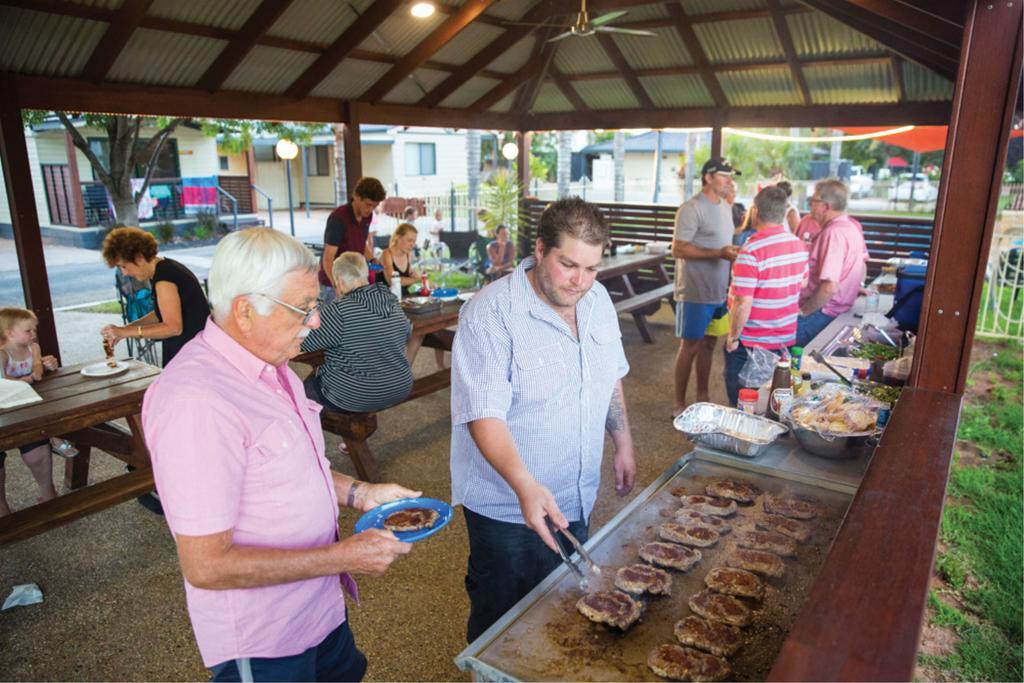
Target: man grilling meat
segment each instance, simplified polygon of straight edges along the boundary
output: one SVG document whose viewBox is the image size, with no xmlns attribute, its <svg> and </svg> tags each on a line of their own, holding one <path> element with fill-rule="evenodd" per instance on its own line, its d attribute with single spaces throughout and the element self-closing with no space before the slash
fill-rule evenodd
<svg viewBox="0 0 1024 683">
<path fill-rule="evenodd" d="M 466 583 L 471 605 L 466 637 L 472 642 L 557 566 L 556 541 L 546 526 L 545 517 L 585 542 L 599 484 L 605 430 L 615 445 L 614 466 L 617 492 L 624 494 L 634 486 L 635 462 L 621 379 L 628 371 L 615 309 L 606 289 L 594 280 L 609 232 L 599 209 L 577 198 L 552 202 L 541 215 L 534 255 L 525 259 L 510 275 L 487 286 L 463 307 L 453 349 L 451 474 L 453 503 L 463 505 L 471 545 Z"/>
</svg>

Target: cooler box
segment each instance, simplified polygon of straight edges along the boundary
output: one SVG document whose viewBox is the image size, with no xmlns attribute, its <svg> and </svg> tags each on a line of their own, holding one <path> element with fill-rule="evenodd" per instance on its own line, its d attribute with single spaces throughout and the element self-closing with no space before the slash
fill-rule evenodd
<svg viewBox="0 0 1024 683">
<path fill-rule="evenodd" d="M 897 277 L 893 308 L 885 315 L 896 321 L 899 329 L 917 334 L 923 299 L 923 294 L 928 266 L 914 265 L 906 265 L 898 268 Z"/>
</svg>

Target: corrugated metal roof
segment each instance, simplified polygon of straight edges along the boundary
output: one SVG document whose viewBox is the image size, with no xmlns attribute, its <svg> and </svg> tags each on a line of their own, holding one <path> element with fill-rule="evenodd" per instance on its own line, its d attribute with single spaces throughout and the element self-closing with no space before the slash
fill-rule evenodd
<svg viewBox="0 0 1024 683">
<path fill-rule="evenodd" d="M 518 94 L 522 87 L 521 86 L 488 109 L 488 111 L 493 112 L 504 113 L 510 111 Z"/>
<path fill-rule="evenodd" d="M 597 40 L 592 37 L 573 37 L 560 41 L 553 61 L 560 71 L 566 74 L 572 75 L 614 70 L 615 67 Z"/>
<path fill-rule="evenodd" d="M 583 80 L 574 82 L 573 84 L 580 96 L 589 107 L 596 109 L 636 109 L 639 104 L 629 87 L 621 78 L 607 79 Z"/>
<path fill-rule="evenodd" d="M 239 30 L 260 4 L 260 0 L 219 0 L 212 2 L 208 0 L 155 0 L 147 12 L 147 16 L 163 18 L 202 24 L 230 30 Z"/>
<path fill-rule="evenodd" d="M 392 103 L 413 104 L 419 101 L 424 95 L 441 82 L 450 74 L 447 72 L 424 68 L 420 68 L 414 71 L 412 75 L 404 79 L 382 98 L 383 102 Z"/>
<path fill-rule="evenodd" d="M 531 111 L 535 113 L 546 113 L 572 111 L 573 107 L 571 103 L 554 83 L 547 81 L 541 85 L 536 99 L 532 107 Z"/>
<path fill-rule="evenodd" d="M 97 22 L 5 7 L 0 13 L 4 17 L 0 24 L 0 69 L 24 73 L 64 77 L 78 76 L 105 32 L 108 24 L 104 22 Z"/>
<path fill-rule="evenodd" d="M 752 9 L 759 9 L 767 7 L 764 0 L 682 0 L 682 4 L 687 15 L 695 15 Z"/>
<path fill-rule="evenodd" d="M 722 71 L 717 72 L 717 76 L 728 101 L 731 106 L 751 106 L 800 104 L 799 96 L 790 69 L 788 67 L 752 70 Z"/>
<path fill-rule="evenodd" d="M 493 42 L 505 32 L 503 28 L 492 25 L 473 22 L 455 36 L 435 53 L 431 59 L 443 63 L 449 63 L 457 65 L 465 63 L 468 59 Z"/>
<path fill-rule="evenodd" d="M 861 33 L 853 30 L 844 24 L 820 12 L 807 12 L 785 16 L 797 55 L 804 57 L 838 56 L 849 55 L 857 56 L 881 54 L 886 51 L 880 44 Z"/>
<path fill-rule="evenodd" d="M 90 7 L 110 9 L 117 9 L 123 4 L 124 0 L 69 0 L 74 4 L 81 6 Z"/>
<path fill-rule="evenodd" d="M 906 61 L 902 62 L 902 71 L 904 88 L 907 100 L 926 101 L 947 101 L 952 99 L 954 88 L 954 83 L 913 62 Z"/>
<path fill-rule="evenodd" d="M 896 102 L 899 96 L 894 85 L 892 72 L 888 63 L 877 64 L 834 64 L 807 66 L 803 69 L 814 104 L 874 103 Z"/>
<path fill-rule="evenodd" d="M 383 50 L 389 54 L 400 56 L 406 55 L 435 29 L 447 19 L 447 15 L 441 12 L 436 12 L 428 18 L 420 19 L 412 16 L 406 11 L 396 11 L 381 23 L 376 30 L 359 44 L 360 48 L 379 52 Z"/>
<path fill-rule="evenodd" d="M 224 89 L 251 92 L 278 94 L 283 93 L 291 83 L 317 59 L 317 55 L 310 53 L 257 45 L 248 54 L 224 83 Z"/>
<path fill-rule="evenodd" d="M 637 6 L 625 8 L 628 13 L 611 24 L 612 27 L 618 24 L 639 21 L 654 19 L 662 19 L 670 16 L 668 11 L 663 4 L 654 3 L 646 6 Z M 603 10 L 599 11 L 590 10 L 591 19 L 609 13 L 610 10 Z"/>
<path fill-rule="evenodd" d="M 451 108 L 458 108 L 467 107 L 500 83 L 498 80 L 481 76 L 477 76 L 470 79 L 451 94 L 440 103 L 440 107 Z"/>
<path fill-rule="evenodd" d="M 488 7 L 483 14 L 507 20 L 516 20 L 520 18 L 537 3 L 537 0 L 502 0 Z"/>
<path fill-rule="evenodd" d="M 650 76 L 640 77 L 641 84 L 657 107 L 702 107 L 713 106 L 714 102 L 703 81 L 698 75 L 665 75 L 663 76 Z"/>
<path fill-rule="evenodd" d="M 700 23 L 694 26 L 694 31 L 702 47 L 710 62 L 717 63 L 751 62 L 783 58 L 784 54 L 770 19 L 765 17 L 721 22 Z"/>
<path fill-rule="evenodd" d="M 623 35 L 613 35 L 613 39 L 623 54 L 628 64 L 636 69 L 675 66 L 691 66 L 693 61 L 674 27 L 651 29 L 656 35 L 652 37 L 646 37 Z"/>
<path fill-rule="evenodd" d="M 392 67 L 387 63 L 372 62 L 349 58 L 344 60 L 312 91 L 311 95 L 322 97 L 333 97 L 347 99 L 355 99 Z"/>
<path fill-rule="evenodd" d="M 513 73 L 523 66 L 531 57 L 535 48 L 537 38 L 533 35 L 527 35 L 518 41 L 488 65 L 488 69 L 502 73 Z"/>
<path fill-rule="evenodd" d="M 107 79 L 111 81 L 120 81 L 171 86 L 193 86 L 228 43 L 223 40 L 140 28 L 136 29 L 109 72 Z"/>
<path fill-rule="evenodd" d="M 351 3 L 341 2 L 334 0 L 295 0 L 268 31 L 269 36 L 299 40 L 328 45 L 332 43 L 356 20 L 358 15 L 351 8 Z M 354 5 L 361 12 L 372 3 L 372 0 L 361 0 Z"/>
</svg>

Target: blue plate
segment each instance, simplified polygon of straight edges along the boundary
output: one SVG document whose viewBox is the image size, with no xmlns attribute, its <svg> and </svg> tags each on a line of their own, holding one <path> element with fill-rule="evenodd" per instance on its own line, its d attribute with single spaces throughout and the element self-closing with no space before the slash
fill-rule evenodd
<svg viewBox="0 0 1024 683">
<path fill-rule="evenodd" d="M 431 297 L 446 299 L 455 299 L 458 295 L 458 290 L 454 288 L 439 288 L 441 289 L 436 289 L 431 292 Z"/>
<path fill-rule="evenodd" d="M 375 508 L 363 514 L 354 526 L 357 534 L 372 528 L 383 529 L 385 520 L 388 516 L 397 511 L 412 508 L 426 508 L 436 511 L 439 515 L 438 519 L 432 527 L 416 531 L 400 532 L 394 532 L 397 539 L 404 542 L 415 542 L 426 538 L 436 533 L 449 523 L 453 514 L 453 508 L 447 503 L 437 499 L 420 497 L 389 502 Z"/>
</svg>

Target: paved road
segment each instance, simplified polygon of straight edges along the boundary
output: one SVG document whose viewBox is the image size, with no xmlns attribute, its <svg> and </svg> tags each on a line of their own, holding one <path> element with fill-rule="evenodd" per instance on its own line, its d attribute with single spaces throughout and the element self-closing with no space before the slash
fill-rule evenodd
<svg viewBox="0 0 1024 683">
<path fill-rule="evenodd" d="M 95 259 L 76 258 L 60 259 L 48 268 L 48 274 L 54 308 L 63 308 L 101 301 L 116 299 L 113 270 L 106 266 L 97 250 L 93 252 Z M 168 250 L 164 255 L 188 266 L 201 280 L 207 276 L 214 246 L 189 249 Z M 20 275 L 17 270 L 0 270 L 0 302 L 22 306 L 23 298 Z"/>
</svg>

